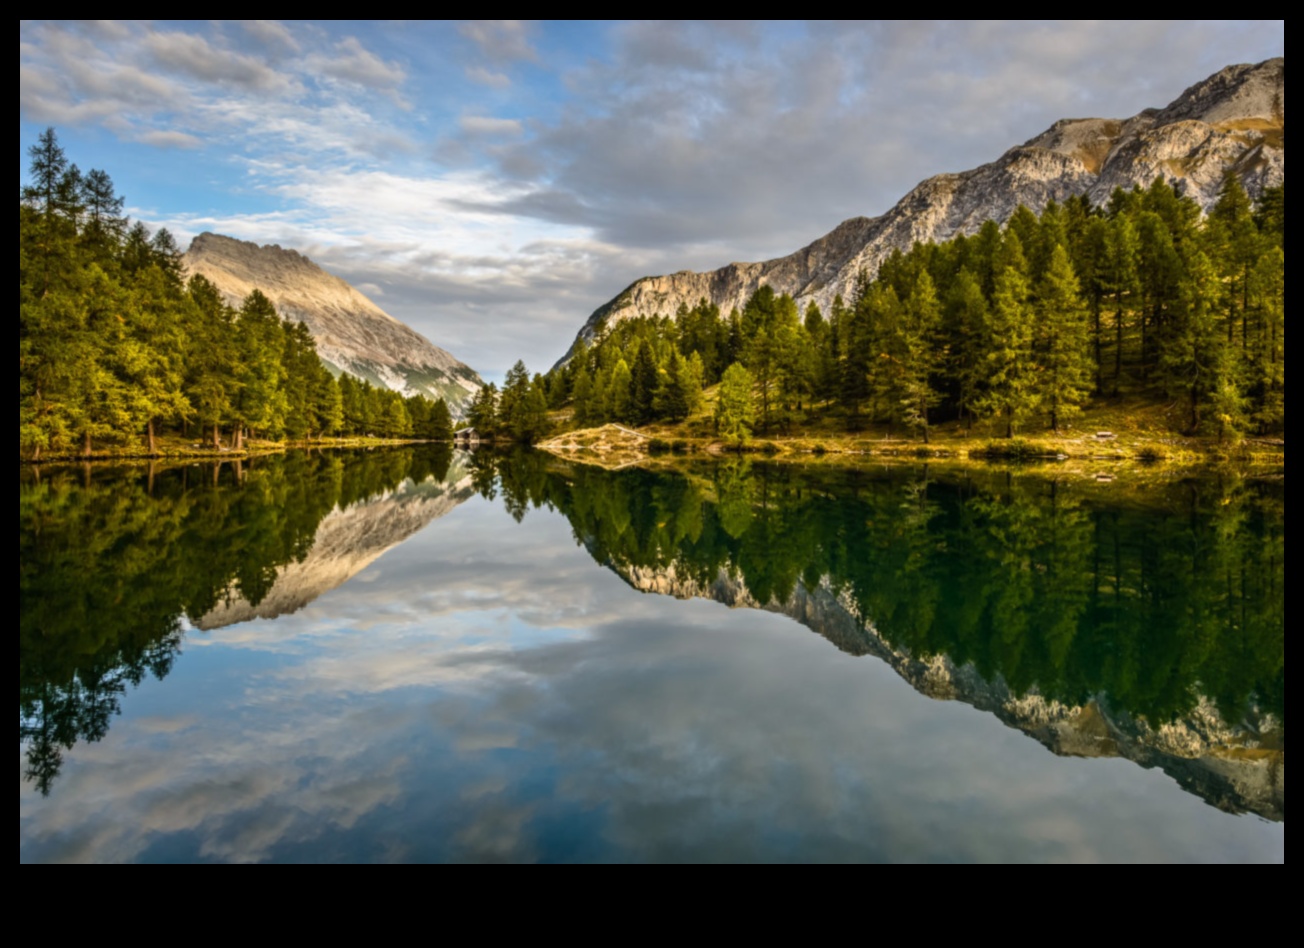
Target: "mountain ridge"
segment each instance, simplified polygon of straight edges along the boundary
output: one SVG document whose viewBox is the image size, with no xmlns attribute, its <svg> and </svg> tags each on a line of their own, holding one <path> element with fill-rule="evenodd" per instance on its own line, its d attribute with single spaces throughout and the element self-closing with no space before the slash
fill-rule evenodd
<svg viewBox="0 0 1304 948">
<path fill-rule="evenodd" d="M 966 171 L 940 174 L 921 181 L 882 216 L 848 218 L 822 236 L 789 255 L 755 263 L 735 262 L 708 272 L 686 270 L 637 280 L 591 314 L 557 367 L 565 363 L 579 341 L 591 342 L 611 323 L 640 316 L 673 316 L 681 302 L 691 308 L 703 297 L 726 313 L 739 307 L 762 283 L 793 296 L 801 308 L 813 300 L 826 312 L 837 294 L 848 300 L 861 270 L 872 276 L 892 249 L 906 250 L 916 242 L 940 241 L 975 232 L 988 219 L 1003 223 L 1021 203 L 1038 211 L 1047 203 L 1085 194 L 1095 205 L 1103 203 L 1116 187 L 1145 186 L 1162 174 L 1207 210 L 1213 203 L 1227 173 L 1239 175 L 1252 197 L 1284 181 L 1284 56 L 1259 63 L 1231 65 L 1192 85 L 1163 109 L 1148 108 L 1127 119 L 1063 119 L 995 160 Z"/>
<path fill-rule="evenodd" d="M 298 251 L 275 244 L 263 245 L 205 231 L 193 239 L 181 262 L 187 275 L 201 274 L 212 282 L 230 305 L 238 306 L 251 290 L 258 289 L 269 298 L 284 318 L 304 321 L 313 337 L 321 360 L 335 373 L 345 372 L 382 387 L 410 395 L 419 393 L 434 399 L 445 398 L 454 417 L 462 417 L 464 404 L 485 383 L 474 370 L 388 313 L 346 281 L 324 269 Z"/>
</svg>

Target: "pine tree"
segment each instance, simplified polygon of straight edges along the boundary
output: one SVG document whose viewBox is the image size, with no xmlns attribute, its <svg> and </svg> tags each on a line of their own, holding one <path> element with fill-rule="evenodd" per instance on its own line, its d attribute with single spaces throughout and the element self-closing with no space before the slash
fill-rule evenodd
<svg viewBox="0 0 1304 948">
<path fill-rule="evenodd" d="M 985 333 L 982 365 L 985 371 L 986 387 L 978 402 L 980 412 L 1005 418 L 1005 437 L 1012 437 L 1014 428 L 1036 408 L 1032 340 L 1032 318 L 1027 281 L 1024 275 L 1013 266 L 1008 266 L 996 276 L 994 292 Z"/>
<path fill-rule="evenodd" d="M 967 421 L 971 422 L 986 380 L 983 357 L 985 350 L 984 332 L 988 322 L 988 308 L 979 281 L 968 268 L 964 267 L 958 273 L 951 287 L 945 312 L 945 333 L 949 342 L 947 371 L 952 380 L 956 406 Z"/>
<path fill-rule="evenodd" d="M 933 387 L 933 380 L 946 355 L 939 345 L 941 313 L 933 281 L 926 270 L 920 270 L 905 308 L 899 350 L 900 356 L 898 389 L 903 419 L 906 424 L 921 431 L 925 444 L 929 441 L 928 410 L 940 401 L 940 393 Z"/>
<path fill-rule="evenodd" d="M 1091 361 L 1088 346 L 1088 328 L 1079 295 L 1079 286 L 1067 253 L 1062 246 L 1058 245 L 1052 251 L 1047 269 L 1038 286 L 1036 308 L 1036 336 L 1034 341 L 1040 370 L 1036 376 L 1035 392 L 1037 399 L 1048 413 L 1051 430 L 1058 432 L 1060 422 L 1076 414 L 1087 396 L 1090 386 Z"/>
<path fill-rule="evenodd" d="M 477 390 L 467 408 L 467 421 L 469 426 L 475 429 L 482 439 L 492 440 L 498 421 L 497 407 L 498 395 L 496 385 L 491 382 Z"/>
<path fill-rule="evenodd" d="M 750 372 L 740 364 L 734 363 L 727 368 L 718 389 L 714 419 L 717 433 L 727 441 L 742 447 L 749 439 L 755 414 L 753 396 L 754 380 Z"/>
<path fill-rule="evenodd" d="M 631 424 L 640 425 L 650 422 L 655 414 L 654 402 L 659 382 L 657 366 L 648 343 L 645 338 L 639 345 L 631 371 L 630 397 L 631 401 L 629 412 Z"/>
<path fill-rule="evenodd" d="M 605 389 L 605 397 L 603 405 L 603 414 L 606 419 L 628 423 L 632 421 L 632 400 L 631 395 L 632 379 L 630 370 L 625 360 L 621 357 L 611 369 Z"/>
<path fill-rule="evenodd" d="M 677 350 L 672 350 L 666 371 L 661 374 L 654 407 L 657 416 L 673 422 L 681 421 L 689 416 L 689 394 L 685 376 L 685 364 Z"/>
<path fill-rule="evenodd" d="M 1159 365 L 1171 393 L 1184 395 L 1189 403 L 1189 433 L 1197 433 L 1202 425 L 1204 409 L 1210 406 L 1216 392 L 1225 389 L 1231 362 L 1228 343 L 1220 327 L 1217 313 L 1222 304 L 1222 284 L 1213 265 L 1203 253 L 1197 252 L 1191 261 L 1187 276 L 1182 283 L 1178 307 Z"/>
<path fill-rule="evenodd" d="M 451 440 L 453 435 L 453 421 L 445 398 L 439 398 L 434 403 L 430 411 L 429 417 L 424 435 L 429 440 L 445 442 Z"/>
</svg>

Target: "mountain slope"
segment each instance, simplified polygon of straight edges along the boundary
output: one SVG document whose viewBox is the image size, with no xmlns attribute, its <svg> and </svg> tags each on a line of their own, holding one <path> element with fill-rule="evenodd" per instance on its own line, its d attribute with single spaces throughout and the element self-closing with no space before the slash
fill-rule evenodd
<svg viewBox="0 0 1304 948">
<path fill-rule="evenodd" d="M 201 274 L 214 283 L 229 303 L 236 306 L 256 287 L 265 294 L 285 318 L 304 321 L 315 340 L 320 357 L 332 369 L 366 379 L 376 385 L 410 395 L 416 393 L 446 399 L 453 414 L 460 418 L 462 406 L 483 383 L 475 371 L 391 316 L 344 280 L 322 269 L 300 253 L 273 245 L 264 246 L 206 232 L 196 237 L 182 259 L 187 274 Z"/>
<path fill-rule="evenodd" d="M 1065 119 L 990 163 L 962 173 L 937 175 L 922 182 L 881 217 L 853 217 L 794 254 L 760 263 L 734 263 L 710 272 L 685 271 L 638 280 L 591 315 L 576 338 L 590 341 L 606 326 L 626 318 L 674 314 L 681 303 L 691 307 L 704 297 L 728 314 L 764 283 L 795 297 L 802 308 L 812 299 L 826 312 L 837 294 L 849 299 L 861 269 L 873 276 L 892 249 L 908 249 L 914 242 L 940 241 L 975 232 L 989 218 L 1003 223 L 1021 203 L 1039 212 L 1050 199 L 1061 201 L 1084 193 L 1095 203 L 1104 203 L 1115 187 L 1145 186 L 1163 174 L 1208 210 L 1228 173 L 1238 174 L 1252 197 L 1284 181 L 1284 57 L 1253 65 L 1232 65 L 1186 90 L 1164 110 L 1147 109 L 1127 120 Z"/>
</svg>

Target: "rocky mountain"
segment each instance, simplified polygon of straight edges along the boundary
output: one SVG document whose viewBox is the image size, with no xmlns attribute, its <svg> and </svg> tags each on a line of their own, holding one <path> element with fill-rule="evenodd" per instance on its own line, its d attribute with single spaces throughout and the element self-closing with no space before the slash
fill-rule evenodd
<svg viewBox="0 0 1304 948">
<path fill-rule="evenodd" d="M 606 562 L 608 566 L 634 588 L 647 593 L 714 600 L 733 608 L 763 609 L 789 616 L 850 655 L 870 655 L 888 663 L 901 678 L 927 697 L 964 702 L 1027 734 L 1058 756 L 1125 758 L 1147 768 L 1159 767 L 1185 789 L 1223 810 L 1236 813 L 1251 812 L 1272 821 L 1284 821 L 1284 725 L 1270 714 L 1252 715 L 1239 722 L 1225 722 L 1214 705 L 1204 697 L 1187 717 L 1154 726 L 1111 705 L 1107 695 L 1097 695 L 1081 705 L 1070 706 L 1034 693 L 1015 695 L 1000 677 L 985 680 L 971 664 L 958 665 L 945 655 L 923 657 L 895 647 L 879 636 L 871 622 L 859 615 L 853 601 L 822 584 L 810 589 L 800 584 L 784 603 L 757 601 L 740 577 L 723 568 L 710 583 L 677 572 L 673 565 L 663 570 Z"/>
<path fill-rule="evenodd" d="M 463 404 L 484 384 L 475 371 L 391 316 L 343 279 L 326 272 L 300 253 L 273 245 L 263 245 L 205 232 L 195 238 L 181 260 L 187 274 L 201 274 L 214 283 L 229 303 L 236 306 L 256 287 L 269 298 L 283 317 L 304 322 L 314 338 L 320 357 L 332 371 L 349 373 L 379 386 L 409 395 L 419 393 L 435 398 L 444 397 L 455 417 L 461 417 Z"/>
<path fill-rule="evenodd" d="M 705 297 L 726 313 L 745 302 L 762 283 L 795 296 L 800 308 L 813 300 L 826 312 L 837 294 L 849 299 L 860 270 L 873 274 L 892 249 L 974 233 L 989 218 L 1003 223 L 1021 203 L 1038 211 L 1049 201 L 1085 194 L 1095 203 L 1104 203 L 1115 187 L 1145 186 L 1162 174 L 1208 210 L 1228 173 L 1239 175 L 1252 197 L 1284 181 L 1284 57 L 1252 65 L 1232 65 L 1189 88 L 1164 109 L 1149 108 L 1128 119 L 1065 119 L 992 162 L 969 171 L 934 176 L 920 183 L 888 212 L 878 217 L 853 217 L 794 254 L 760 263 L 734 263 L 710 272 L 685 271 L 638 280 L 592 314 L 576 338 L 589 341 L 614 321 L 641 316 L 674 315 L 681 303 L 690 307 Z"/>
<path fill-rule="evenodd" d="M 401 543 L 432 522 L 450 512 L 475 494 L 464 455 L 455 456 L 444 481 L 406 482 L 394 492 L 330 512 L 319 524 L 310 553 L 301 561 L 293 561 L 279 568 L 271 589 L 255 606 L 233 589 L 225 602 L 192 621 L 197 628 L 210 630 L 258 618 L 270 618 L 293 613 L 355 576 L 386 552 Z"/>
</svg>

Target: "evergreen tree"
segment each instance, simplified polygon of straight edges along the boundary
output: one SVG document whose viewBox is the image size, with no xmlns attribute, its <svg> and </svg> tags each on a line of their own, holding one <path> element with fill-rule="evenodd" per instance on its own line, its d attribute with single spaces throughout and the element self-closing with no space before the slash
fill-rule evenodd
<svg viewBox="0 0 1304 948">
<path fill-rule="evenodd" d="M 672 350 L 667 370 L 661 374 L 654 407 L 657 416 L 673 422 L 681 421 L 688 417 L 690 410 L 690 395 L 684 360 L 679 355 L 678 350 Z"/>
<path fill-rule="evenodd" d="M 482 439 L 492 439 L 497 426 L 498 418 L 497 410 L 498 394 L 496 385 L 491 382 L 477 390 L 467 408 L 467 424 L 476 430 Z"/>
<path fill-rule="evenodd" d="M 925 444 L 929 441 L 928 410 L 940 401 L 940 394 L 933 385 L 934 378 L 947 355 L 939 346 L 939 333 L 941 325 L 941 311 L 932 279 L 926 270 L 920 270 L 905 309 L 905 316 L 901 330 L 898 388 L 903 417 L 906 424 L 921 431 Z"/>
<path fill-rule="evenodd" d="M 641 425 L 651 421 L 655 413 L 654 402 L 659 383 L 657 368 L 650 346 L 645 338 L 639 345 L 631 371 L 629 417 L 632 424 Z"/>
<path fill-rule="evenodd" d="M 1079 294 L 1079 286 L 1067 253 L 1062 246 L 1057 245 L 1052 252 L 1046 271 L 1038 287 L 1036 307 L 1036 337 L 1034 341 L 1040 369 L 1036 376 L 1035 395 L 1049 415 L 1050 427 L 1058 433 L 1060 423 L 1078 412 L 1090 388 L 1091 363 L 1088 346 L 1088 329 Z"/>
<path fill-rule="evenodd" d="M 607 381 L 603 406 L 603 414 L 606 419 L 628 423 L 632 421 L 632 399 L 631 395 L 632 381 L 631 372 L 625 360 L 621 357 L 612 368 Z"/>
<path fill-rule="evenodd" d="M 985 390 L 978 400 L 979 409 L 987 414 L 1003 417 L 1005 421 L 1005 437 L 1012 437 L 1014 428 L 1036 408 L 1032 340 L 1033 333 L 1027 281 L 1023 273 L 1013 266 L 1008 266 L 996 276 L 993 297 L 984 334 L 984 351 L 982 363 L 986 380 Z"/>
<path fill-rule="evenodd" d="M 433 403 L 423 435 L 427 440 L 440 441 L 450 441 L 453 436 L 453 423 L 447 403 L 444 398 L 440 398 Z"/>
<path fill-rule="evenodd" d="M 720 437 L 739 446 L 744 445 L 750 437 L 755 414 L 753 396 L 754 380 L 750 372 L 740 364 L 734 363 L 727 368 L 719 386 L 714 418 L 716 430 Z"/>
<path fill-rule="evenodd" d="M 1184 395 L 1189 403 L 1189 433 L 1197 433 L 1202 425 L 1204 410 L 1213 404 L 1217 393 L 1225 395 L 1231 370 L 1229 346 L 1219 324 L 1217 313 L 1222 304 L 1222 284 L 1213 265 L 1203 253 L 1197 252 L 1191 261 L 1187 277 L 1183 282 L 1175 319 L 1159 366 L 1172 393 Z"/>
</svg>

